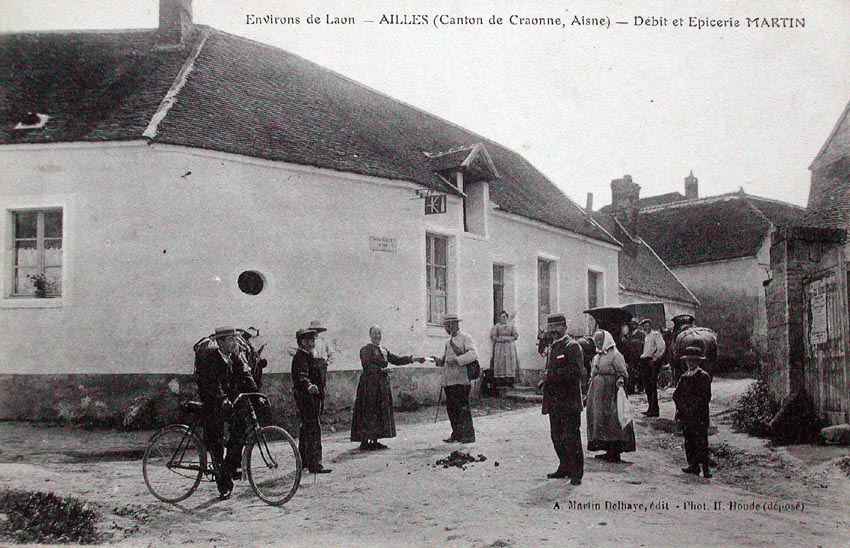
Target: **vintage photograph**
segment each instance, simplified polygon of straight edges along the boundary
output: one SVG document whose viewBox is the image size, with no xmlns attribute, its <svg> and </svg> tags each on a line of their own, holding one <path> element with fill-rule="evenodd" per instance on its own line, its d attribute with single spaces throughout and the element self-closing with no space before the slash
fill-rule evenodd
<svg viewBox="0 0 850 548">
<path fill-rule="evenodd" d="M 358 4 L 327 0 L 3 0 L 0 14 L 0 545 L 392 547 L 682 546 L 850 547 L 850 18 L 846 0 L 728 0 L 709 4 L 692 0 L 372 1 Z"/>
</svg>

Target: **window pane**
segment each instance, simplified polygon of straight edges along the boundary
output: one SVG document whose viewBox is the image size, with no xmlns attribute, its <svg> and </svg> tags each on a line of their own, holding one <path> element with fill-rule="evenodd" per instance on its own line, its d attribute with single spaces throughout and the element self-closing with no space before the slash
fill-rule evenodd
<svg viewBox="0 0 850 548">
<path fill-rule="evenodd" d="M 44 213 L 45 226 L 44 229 L 44 236 L 48 238 L 61 238 L 63 234 L 62 229 L 63 214 L 61 210 L 56 211 L 48 211 Z"/>
<path fill-rule="evenodd" d="M 28 211 L 24 212 L 15 212 L 15 238 L 37 238 L 37 212 L 33 211 Z"/>
<path fill-rule="evenodd" d="M 14 292 L 17 294 L 26 294 L 30 295 L 34 294 L 35 289 L 31 281 L 28 276 L 37 274 L 37 268 L 21 268 L 16 270 L 15 281 L 15 288 Z"/>
<path fill-rule="evenodd" d="M 55 267 L 62 267 L 62 240 L 57 240 L 53 239 L 51 240 L 45 240 L 44 263 L 46 267 L 54 266 Z"/>
<path fill-rule="evenodd" d="M 38 254 L 35 240 L 15 241 L 16 252 L 15 259 L 15 265 L 21 267 L 38 267 Z"/>
<path fill-rule="evenodd" d="M 61 268 L 45 268 L 45 274 L 48 279 L 47 293 L 53 295 L 61 295 L 62 291 L 62 273 Z"/>
<path fill-rule="evenodd" d="M 441 324 L 446 314 L 447 300 L 445 297 L 438 297 L 435 299 L 436 303 L 436 316 L 434 321 Z"/>
<path fill-rule="evenodd" d="M 434 263 L 438 265 L 445 266 L 447 265 L 447 255 L 446 251 L 447 245 L 447 240 L 443 238 L 435 238 L 434 243 Z"/>
<path fill-rule="evenodd" d="M 439 294 L 445 295 L 447 287 L 447 273 L 445 268 L 436 267 L 434 270 L 434 281 L 435 279 L 434 291 Z"/>
</svg>

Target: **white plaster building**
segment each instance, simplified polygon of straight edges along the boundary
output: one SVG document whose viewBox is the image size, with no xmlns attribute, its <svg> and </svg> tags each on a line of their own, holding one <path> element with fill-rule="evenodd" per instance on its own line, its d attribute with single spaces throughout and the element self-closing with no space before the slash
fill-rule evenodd
<svg viewBox="0 0 850 548">
<path fill-rule="evenodd" d="M 192 374 L 191 344 L 218 325 L 255 326 L 265 338 L 272 374 L 289 372 L 287 349 L 297 329 L 320 317 L 338 351 L 337 368 L 359 370 L 358 352 L 372 323 L 383 326 L 385 342 L 392 351 L 430 355 L 441 351 L 445 334 L 439 323 L 445 311 L 458 312 L 487 364 L 494 307 L 516 312 L 519 355 L 523 368 L 542 368 L 535 341 L 540 316 L 559 309 L 581 326 L 588 303 L 617 304 L 619 244 L 518 154 L 441 119 L 401 103 L 285 51 L 191 23 L 191 2 L 162 0 L 160 30 L 143 31 L 15 34 L 0 36 L 0 120 L 0 238 L 3 242 L 0 272 L 0 418 L 52 416 L 40 398 L 59 399 L 71 409 L 97 402 L 112 410 L 139 393 L 165 390 L 174 375 Z M 45 296 L 38 296 L 29 275 L 44 274 L 48 281 Z M 439 199 L 421 196 L 445 196 L 445 213 L 425 215 L 428 204 L 440 209 Z"/>
</svg>

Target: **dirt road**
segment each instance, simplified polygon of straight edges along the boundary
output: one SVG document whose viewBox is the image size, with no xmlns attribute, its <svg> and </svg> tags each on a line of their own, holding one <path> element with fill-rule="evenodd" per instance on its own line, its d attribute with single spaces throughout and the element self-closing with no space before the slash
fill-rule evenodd
<svg viewBox="0 0 850 548">
<path fill-rule="evenodd" d="M 283 508 L 267 507 L 254 496 L 247 484 L 238 483 L 232 500 L 219 501 L 213 484 L 203 484 L 193 496 L 177 506 L 157 502 L 145 489 L 138 460 L 114 461 L 104 451 L 100 462 L 54 462 L 42 457 L 0 463 L 0 483 L 21 488 L 48 490 L 98 503 L 106 511 L 102 527 L 112 536 L 108 544 L 123 546 L 447 546 L 492 547 L 527 546 L 801 546 L 850 547 L 850 482 L 835 464 L 848 448 L 767 448 L 763 441 L 732 433 L 723 421 L 724 412 L 746 386 L 747 381 L 716 380 L 712 410 L 719 430 L 711 439 L 719 465 L 712 480 L 681 474 L 684 459 L 680 438 L 671 432 L 673 410 L 669 390 L 662 394 L 662 418 L 636 420 L 638 451 L 624 455 L 627 464 L 604 463 L 585 453 L 585 482 L 579 486 L 544 477 L 558 465 L 548 437 L 548 419 L 536 408 L 476 418 L 477 442 L 462 449 L 487 458 L 464 469 L 435 467 L 435 462 L 458 447 L 440 442 L 448 433 L 448 423 L 399 425 L 399 437 L 387 441 L 390 450 L 363 453 L 347 440 L 347 433 L 333 433 L 325 437 L 325 464 L 334 468 L 332 475 L 306 476 L 295 498 Z M 7 442 L 28 438 L 37 449 L 43 438 L 64 439 L 59 432 L 23 426 L 0 426 L 5 445 L 0 460 L 11 461 Z M 122 434 L 124 449 L 141 446 L 144 436 Z M 68 451 L 84 452 L 86 448 L 69 445 Z"/>
</svg>

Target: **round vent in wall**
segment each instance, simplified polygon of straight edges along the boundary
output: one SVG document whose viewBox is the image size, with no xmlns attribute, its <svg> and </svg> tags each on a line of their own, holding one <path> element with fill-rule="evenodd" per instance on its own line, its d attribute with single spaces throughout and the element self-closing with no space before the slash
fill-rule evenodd
<svg viewBox="0 0 850 548">
<path fill-rule="evenodd" d="M 244 293 L 250 295 L 259 295 L 263 290 L 266 282 L 264 276 L 260 273 L 256 271 L 244 271 L 239 276 L 237 281 L 239 289 Z"/>
</svg>

